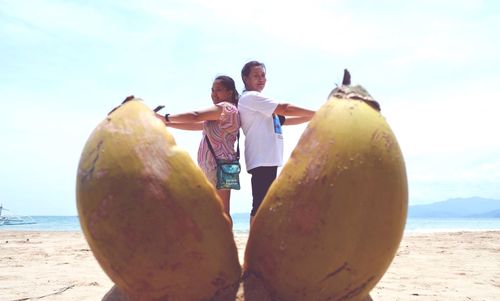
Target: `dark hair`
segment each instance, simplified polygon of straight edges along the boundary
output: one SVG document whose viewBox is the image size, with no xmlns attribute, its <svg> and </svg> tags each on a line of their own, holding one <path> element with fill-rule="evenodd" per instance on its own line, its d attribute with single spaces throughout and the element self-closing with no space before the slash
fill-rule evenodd
<svg viewBox="0 0 500 301">
<path fill-rule="evenodd" d="M 260 66 L 261 67 L 266 71 L 266 67 L 265 67 L 264 63 L 263 63 L 256 61 L 249 61 L 251 62 L 247 62 L 243 67 L 241 73 L 241 77 L 244 84 L 245 84 L 244 77 L 245 77 L 249 76 L 252 67 Z"/>
<path fill-rule="evenodd" d="M 224 75 L 219 75 L 221 76 L 217 76 L 214 81 L 216 80 L 220 81 L 220 82 L 227 90 L 231 90 L 233 98 L 231 102 L 232 103 L 235 105 L 237 105 L 238 104 L 239 94 L 235 86 L 235 82 L 234 81 L 231 77 Z"/>
</svg>

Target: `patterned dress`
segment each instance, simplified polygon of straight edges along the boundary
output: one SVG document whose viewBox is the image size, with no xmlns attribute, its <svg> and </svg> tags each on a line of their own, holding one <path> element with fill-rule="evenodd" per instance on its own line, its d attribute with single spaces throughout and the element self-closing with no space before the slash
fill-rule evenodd
<svg viewBox="0 0 500 301">
<path fill-rule="evenodd" d="M 240 126 L 240 120 L 237 107 L 231 103 L 227 102 L 222 102 L 215 105 L 222 107 L 222 112 L 219 120 L 204 121 L 203 136 L 198 151 L 198 164 L 207 176 L 213 175 L 216 168 L 216 163 L 214 158 L 208 147 L 205 137 L 207 135 L 218 159 L 227 160 L 234 160 L 236 157 L 235 143 Z"/>
</svg>

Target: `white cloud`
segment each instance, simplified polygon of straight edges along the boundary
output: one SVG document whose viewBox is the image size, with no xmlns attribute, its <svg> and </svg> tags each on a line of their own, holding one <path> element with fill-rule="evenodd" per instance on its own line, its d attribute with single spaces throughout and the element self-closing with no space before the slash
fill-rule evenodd
<svg viewBox="0 0 500 301">
<path fill-rule="evenodd" d="M 500 82 L 500 76 L 483 81 L 449 83 L 449 84 L 432 89 L 423 87 L 421 92 L 416 95 L 404 95 L 405 99 L 392 101 L 390 106 L 386 107 L 384 113 L 400 140 L 404 150 L 411 155 L 454 153 L 465 154 L 471 152 L 481 153 L 485 150 L 495 150 L 500 152 L 500 140 L 496 136 L 496 131 L 500 128 L 497 115 L 500 110 L 500 92 L 494 89 L 495 82 Z"/>
<path fill-rule="evenodd" d="M 479 163 L 477 166 L 472 166 L 472 168 L 465 170 L 458 174 L 458 178 L 464 183 L 472 181 L 479 183 L 483 182 L 485 183 L 500 184 L 500 160 L 498 156 L 496 156 L 492 158 L 490 162 Z M 500 154 L 500 152 L 496 154 L 498 155 Z"/>
<path fill-rule="evenodd" d="M 104 31 L 103 29 L 109 29 L 111 23 L 106 18 L 106 16 L 101 13 L 94 7 L 67 2 L 47 1 L 30 1 L 28 10 L 26 3 L 13 1 L 6 4 L 8 4 L 4 9 L 4 13 L 7 14 L 12 26 L 15 24 L 17 29 L 16 33 L 24 32 L 29 33 L 34 32 L 38 34 L 41 33 L 48 35 L 53 35 L 57 32 L 69 32 L 89 36 L 98 35 Z"/>
</svg>

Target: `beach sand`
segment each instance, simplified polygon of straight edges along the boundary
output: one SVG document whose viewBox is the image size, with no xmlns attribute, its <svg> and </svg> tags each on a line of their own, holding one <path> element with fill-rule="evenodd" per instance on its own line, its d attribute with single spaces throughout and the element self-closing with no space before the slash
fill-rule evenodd
<svg viewBox="0 0 500 301">
<path fill-rule="evenodd" d="M 486 231 L 482 232 L 458 232 L 406 234 L 400 246 L 398 253 L 387 272 L 370 294 L 374 301 L 404 300 L 435 301 L 483 300 L 488 301 L 500 300 L 500 231 Z M 80 232 L 36 232 L 0 231 L 0 300 L 5 301 L 37 300 L 92 301 L 102 300 L 105 295 L 113 286 L 112 282 L 101 269 Z M 235 235 L 241 261 L 247 237 L 243 235 Z M 243 300 L 242 293 L 238 292 L 237 300 Z"/>
</svg>

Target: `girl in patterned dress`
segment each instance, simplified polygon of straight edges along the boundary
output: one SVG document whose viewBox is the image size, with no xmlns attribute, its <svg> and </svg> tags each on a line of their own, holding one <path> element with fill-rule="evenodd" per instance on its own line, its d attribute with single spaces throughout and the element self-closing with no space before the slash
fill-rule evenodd
<svg viewBox="0 0 500 301">
<path fill-rule="evenodd" d="M 237 107 L 239 95 L 235 87 L 235 82 L 231 77 L 222 75 L 215 78 L 212 87 L 211 97 L 214 105 L 208 108 L 184 113 L 177 114 L 155 115 L 159 118 L 169 127 L 186 130 L 202 130 L 202 137 L 198 151 L 197 163 L 205 174 L 210 182 L 215 186 L 217 181 L 216 174 L 216 162 L 208 147 L 205 136 L 207 136 L 218 159 L 227 160 L 235 160 L 237 156 L 234 145 L 239 133 L 240 121 Z M 226 189 L 218 189 L 217 191 L 222 201 L 224 210 L 232 222 L 230 215 L 230 190 Z"/>
</svg>

